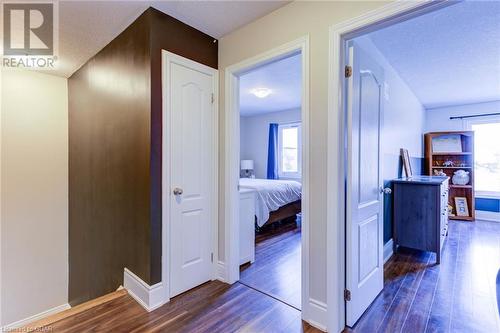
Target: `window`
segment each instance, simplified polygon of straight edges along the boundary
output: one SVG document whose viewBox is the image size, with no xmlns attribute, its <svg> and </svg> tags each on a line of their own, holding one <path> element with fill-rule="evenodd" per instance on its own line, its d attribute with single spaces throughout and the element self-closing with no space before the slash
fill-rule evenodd
<svg viewBox="0 0 500 333">
<path fill-rule="evenodd" d="M 475 154 L 475 189 L 478 194 L 500 197 L 500 118 L 488 118 L 490 119 L 474 120 L 469 122 L 469 128 L 475 132 L 474 150 Z"/>
<path fill-rule="evenodd" d="M 278 159 L 279 163 L 278 170 L 280 178 L 301 178 L 301 123 L 291 123 L 287 124 L 279 125 L 278 130 Z"/>
</svg>

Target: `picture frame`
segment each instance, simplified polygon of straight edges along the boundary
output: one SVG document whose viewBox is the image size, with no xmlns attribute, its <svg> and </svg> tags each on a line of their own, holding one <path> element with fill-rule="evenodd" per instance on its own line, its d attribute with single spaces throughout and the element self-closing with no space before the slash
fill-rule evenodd
<svg viewBox="0 0 500 333">
<path fill-rule="evenodd" d="M 462 152 L 462 142 L 460 134 L 446 134 L 448 135 L 443 135 L 432 138 L 432 150 L 434 153 L 455 152 Z"/>
<path fill-rule="evenodd" d="M 455 205 L 456 216 L 469 216 L 469 211 L 466 197 L 454 197 Z"/>
<path fill-rule="evenodd" d="M 400 148 L 400 154 L 402 159 L 403 165 L 404 170 L 407 178 L 411 178 L 413 174 L 412 173 L 412 169 L 410 161 L 410 157 L 409 154 L 408 149 L 402 148 Z"/>
</svg>

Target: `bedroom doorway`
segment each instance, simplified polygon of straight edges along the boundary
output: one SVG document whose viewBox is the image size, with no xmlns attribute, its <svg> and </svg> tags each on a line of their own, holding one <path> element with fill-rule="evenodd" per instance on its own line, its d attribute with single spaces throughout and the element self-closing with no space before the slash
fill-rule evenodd
<svg viewBox="0 0 500 333">
<path fill-rule="evenodd" d="M 253 289 L 268 295 L 303 312 L 302 317 L 306 321 L 308 298 L 308 195 L 308 42 L 307 36 L 264 54 L 227 68 L 225 77 L 227 102 L 226 135 L 225 219 L 224 232 L 226 282 L 233 283 L 237 281 Z"/>
<path fill-rule="evenodd" d="M 302 151 L 301 140 L 301 53 L 297 52 L 286 57 L 253 69 L 241 75 L 239 79 L 240 145 L 240 177 L 239 181 L 240 205 L 240 283 L 266 294 L 300 310 L 301 288 L 301 168 Z"/>
<path fill-rule="evenodd" d="M 481 49 L 485 60 L 494 52 L 486 53 L 484 48 L 470 46 L 474 43 L 487 41 L 487 35 L 473 28 L 476 20 L 498 26 L 498 15 L 489 3 L 455 2 L 426 4 L 392 4 L 364 16 L 331 27 L 331 61 L 330 98 L 330 111 L 329 142 L 335 149 L 329 150 L 329 162 L 340 158 L 344 163 L 329 163 L 329 188 L 335 188 L 346 183 L 346 192 L 329 196 L 329 239 L 340 234 L 339 244 L 328 242 L 330 258 L 345 263 L 341 271 L 336 271 L 334 266 L 328 266 L 328 281 L 339 281 L 339 287 L 328 289 L 328 306 L 339 308 L 338 317 L 330 316 L 329 328 L 342 321 L 355 330 L 383 330 L 388 327 L 404 331 L 406 327 L 430 323 L 439 307 L 435 302 L 446 294 L 433 286 L 426 294 L 418 292 L 420 299 L 429 297 L 428 314 L 416 320 L 406 321 L 416 309 L 413 302 L 405 312 L 406 318 L 395 324 L 399 314 L 395 300 L 404 299 L 395 287 L 408 270 L 394 269 L 404 256 L 408 263 L 423 263 L 419 269 L 412 270 L 412 274 L 427 274 L 427 269 L 444 272 L 454 265 L 455 243 L 461 222 L 448 221 L 448 214 L 454 210 L 450 192 L 474 188 L 473 184 L 454 184 L 451 176 L 449 186 L 442 174 L 453 175 L 456 169 L 472 169 L 473 152 L 464 139 L 464 148 L 441 151 L 459 156 L 468 156 L 455 164 L 452 158 L 434 163 L 428 156 L 433 154 L 433 142 L 427 142 L 428 135 L 435 132 L 455 135 L 462 130 L 460 120 L 454 122 L 454 118 L 468 117 L 467 110 L 474 110 L 473 116 L 490 116 L 486 109 L 478 109 L 478 103 L 459 104 L 464 95 L 455 92 L 471 91 L 468 86 L 481 87 L 481 93 L 489 88 L 486 80 L 476 84 L 469 76 L 463 79 L 443 80 L 440 86 L 433 84 L 432 94 L 422 94 L 434 72 L 429 66 L 423 71 L 418 71 L 420 60 L 457 74 L 456 65 L 447 63 L 448 59 L 457 59 L 469 49 Z M 406 180 L 413 189 L 426 181 L 439 185 L 441 202 L 424 202 L 423 195 L 415 192 L 400 205 L 403 193 L 398 184 Z M 418 214 L 409 213 L 412 218 L 402 222 L 401 212 L 414 207 L 412 201 L 422 205 L 418 210 L 422 212 L 434 209 L 438 212 L 432 221 L 437 239 L 429 234 L 419 237 L 424 224 L 418 221 Z M 415 62 L 409 65 L 397 61 L 398 52 L 407 52 Z M 374 321 L 372 316 L 384 306 L 385 314 L 382 321 Z M 443 48 L 447 53 L 444 66 L 438 66 Z M 497 271 L 483 273 L 494 283 Z M 419 227 L 410 233 L 405 233 L 405 224 Z M 434 321 L 433 325 L 447 325 L 447 319 Z M 433 33 L 438 30 L 450 32 L 447 37 Z M 467 36 L 446 26 L 467 30 Z M 468 308 L 456 318 L 470 316 Z M 492 311 L 491 321 L 497 320 L 496 311 Z M 441 92 L 446 90 L 456 93 L 444 96 Z M 440 77 L 452 77 L 440 70 Z M 424 242 L 434 245 L 421 249 Z M 491 65 L 485 75 L 491 78 Z M 474 68 L 476 77 L 480 78 L 480 72 Z M 344 220 L 346 224 L 337 224 L 336 220 Z M 372 207 L 369 213 L 360 212 Z M 455 22 L 469 22 L 459 26 Z M 411 241 L 403 245 L 402 239 Z M 412 302 L 416 293 L 409 296 Z M 419 74 L 411 77 L 410 72 Z"/>
</svg>

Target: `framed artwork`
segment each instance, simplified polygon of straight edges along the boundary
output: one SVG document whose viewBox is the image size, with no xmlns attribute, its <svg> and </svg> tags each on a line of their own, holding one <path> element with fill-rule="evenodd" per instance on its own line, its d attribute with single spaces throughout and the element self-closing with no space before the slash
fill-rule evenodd
<svg viewBox="0 0 500 333">
<path fill-rule="evenodd" d="M 455 202 L 455 206 L 456 214 L 458 216 L 469 216 L 469 212 L 468 208 L 467 199 L 464 197 L 456 197 L 454 198 Z"/>
<path fill-rule="evenodd" d="M 443 135 L 432 138 L 432 149 L 434 153 L 451 152 L 462 152 L 462 143 L 460 134 L 450 134 L 448 135 Z"/>
<path fill-rule="evenodd" d="M 411 178 L 412 176 L 412 170 L 410 160 L 409 153 L 407 149 L 401 148 L 400 150 L 400 154 L 402 159 L 403 165 L 404 170 L 407 178 Z"/>
</svg>

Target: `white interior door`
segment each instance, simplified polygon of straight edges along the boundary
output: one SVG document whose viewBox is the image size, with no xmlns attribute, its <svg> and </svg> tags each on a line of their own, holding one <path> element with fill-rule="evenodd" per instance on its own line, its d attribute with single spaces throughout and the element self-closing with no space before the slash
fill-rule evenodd
<svg viewBox="0 0 500 333">
<path fill-rule="evenodd" d="M 214 218 L 212 201 L 217 194 L 214 190 L 215 186 L 214 171 L 215 152 L 214 147 L 215 110 L 213 106 L 215 70 L 181 57 L 169 55 L 172 61 L 167 61 L 168 80 L 164 86 L 168 90 L 167 99 L 170 123 L 170 182 L 170 297 L 180 294 L 213 278 L 213 232 Z"/>
<path fill-rule="evenodd" d="M 380 134 L 382 119 L 382 93 L 384 78 L 383 69 L 353 42 L 349 46 L 349 61 L 352 68 L 352 76 L 348 78 L 347 101 L 349 110 L 347 123 L 348 131 L 347 222 L 346 231 L 347 235 L 346 244 L 347 261 L 346 266 L 346 286 L 347 290 L 346 319 L 348 326 L 353 326 L 383 288 L 383 196 L 381 192 L 382 178 L 381 173 Z"/>
</svg>

